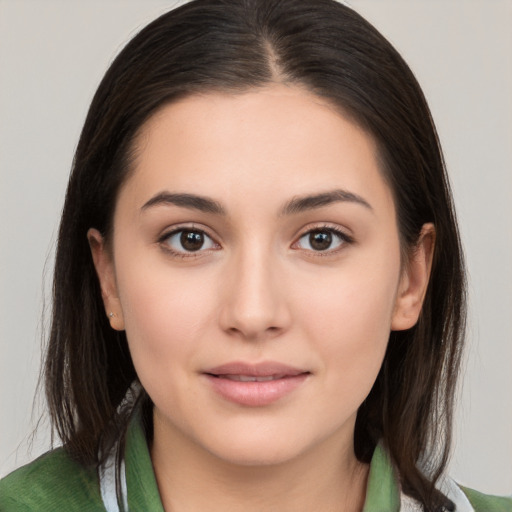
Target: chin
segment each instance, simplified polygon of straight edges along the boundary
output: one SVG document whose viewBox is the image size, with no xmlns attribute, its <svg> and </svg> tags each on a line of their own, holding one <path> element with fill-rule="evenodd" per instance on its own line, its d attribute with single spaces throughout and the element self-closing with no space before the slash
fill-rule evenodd
<svg viewBox="0 0 512 512">
<path fill-rule="evenodd" d="M 211 451 L 212 454 L 226 463 L 237 466 L 246 467 L 260 467 L 280 465 L 295 459 L 300 455 L 301 450 L 293 449 L 286 450 L 281 446 L 274 449 L 271 443 L 267 443 L 266 447 L 259 444 L 254 444 L 251 446 L 241 445 L 234 445 L 225 450 L 219 450 Z"/>
<path fill-rule="evenodd" d="M 318 442 L 314 439 L 309 442 L 295 430 L 295 436 L 292 429 L 285 432 L 280 429 L 271 429 L 262 425 L 257 429 L 234 432 L 230 432 L 204 439 L 203 446 L 208 452 L 217 458 L 233 465 L 251 467 L 280 465 L 299 458 Z"/>
</svg>

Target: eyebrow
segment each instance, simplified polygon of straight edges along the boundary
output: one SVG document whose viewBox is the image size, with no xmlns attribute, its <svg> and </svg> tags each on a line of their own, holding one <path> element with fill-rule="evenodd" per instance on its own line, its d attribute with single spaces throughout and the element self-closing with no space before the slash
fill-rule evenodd
<svg viewBox="0 0 512 512">
<path fill-rule="evenodd" d="M 372 211 L 372 207 L 365 199 L 358 195 L 351 192 L 340 189 L 330 191 L 311 195 L 295 197 L 285 204 L 281 210 L 280 215 L 291 215 L 314 209 L 323 207 L 338 202 L 346 202 L 358 204 Z M 180 193 L 160 192 L 154 196 L 143 205 L 141 209 L 143 211 L 152 207 L 164 205 L 173 205 L 212 214 L 221 215 L 226 215 L 226 211 L 222 205 L 216 200 L 206 197 L 188 193 Z"/>
<path fill-rule="evenodd" d="M 365 199 L 358 195 L 348 191 L 340 189 L 329 191 L 312 195 L 301 196 L 293 198 L 285 205 L 281 211 L 281 215 L 290 215 L 330 205 L 339 202 L 346 202 L 358 204 L 372 211 L 374 211 L 372 207 Z"/>
<path fill-rule="evenodd" d="M 172 205 L 200 211 L 206 213 L 221 215 L 227 214 L 220 203 L 210 198 L 205 197 L 193 194 L 183 193 L 179 193 L 161 192 L 154 196 L 143 205 L 141 209 L 143 211 L 155 206 L 166 205 Z"/>
</svg>

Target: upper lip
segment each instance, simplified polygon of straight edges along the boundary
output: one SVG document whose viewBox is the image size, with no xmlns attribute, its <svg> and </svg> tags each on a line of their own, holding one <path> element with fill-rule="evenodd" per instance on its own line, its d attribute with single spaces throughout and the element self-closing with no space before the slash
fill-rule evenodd
<svg viewBox="0 0 512 512">
<path fill-rule="evenodd" d="M 266 362 L 255 363 L 237 362 L 231 362 L 210 368 L 203 372 L 204 373 L 216 376 L 227 375 L 239 375 L 259 377 L 274 376 L 294 376 L 309 373 L 309 371 L 290 366 L 279 362 L 268 361 Z"/>
</svg>

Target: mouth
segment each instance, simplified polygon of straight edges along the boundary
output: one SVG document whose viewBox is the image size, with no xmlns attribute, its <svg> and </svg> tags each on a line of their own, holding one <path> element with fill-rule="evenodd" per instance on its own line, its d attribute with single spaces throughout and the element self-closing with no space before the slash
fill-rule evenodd
<svg viewBox="0 0 512 512">
<path fill-rule="evenodd" d="M 223 378 L 230 380 L 242 382 L 266 382 L 291 377 L 288 375 L 281 374 L 279 375 L 258 376 L 248 375 L 240 375 L 224 374 L 218 375 L 212 374 L 211 373 L 212 377 Z"/>
<path fill-rule="evenodd" d="M 250 364 L 239 362 L 233 362 L 209 369 L 203 373 L 212 390 L 223 399 L 239 405 L 251 407 L 262 407 L 278 401 L 291 394 L 303 384 L 312 372 L 275 362 L 267 362 L 256 364 Z"/>
</svg>

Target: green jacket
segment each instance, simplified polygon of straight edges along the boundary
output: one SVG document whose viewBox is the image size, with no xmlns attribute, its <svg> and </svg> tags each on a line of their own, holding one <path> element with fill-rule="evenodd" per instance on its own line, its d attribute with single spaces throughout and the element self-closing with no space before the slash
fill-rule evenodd
<svg viewBox="0 0 512 512">
<path fill-rule="evenodd" d="M 105 511 L 98 474 L 94 469 L 87 469 L 70 459 L 63 449 L 59 448 L 44 455 L 33 462 L 15 471 L 0 481 L 0 512 L 59 511 L 74 512 Z M 132 421 L 127 432 L 125 459 L 126 482 L 128 507 L 130 512 L 163 512 L 163 507 L 161 502 L 143 429 L 139 421 Z M 421 510 L 411 499 L 401 494 L 395 473 L 386 452 L 379 446 L 375 451 L 371 463 L 364 512 L 392 512 Z M 487 496 L 468 489 L 459 490 L 458 486 L 456 490 L 462 497 L 463 504 L 458 506 L 457 510 L 481 512 L 512 512 L 512 498 L 506 498 Z"/>
</svg>

